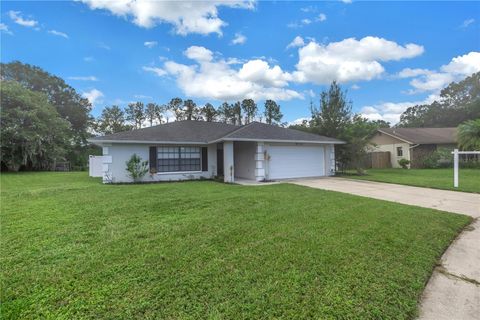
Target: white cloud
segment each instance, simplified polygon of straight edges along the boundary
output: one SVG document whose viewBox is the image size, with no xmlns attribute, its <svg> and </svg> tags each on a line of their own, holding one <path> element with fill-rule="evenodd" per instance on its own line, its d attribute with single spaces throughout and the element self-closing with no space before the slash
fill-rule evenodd
<svg viewBox="0 0 480 320">
<path fill-rule="evenodd" d="M 361 87 L 359 85 L 355 84 L 354 83 L 351 87 L 352 90 L 359 90 Z"/>
<path fill-rule="evenodd" d="M 137 94 L 133 96 L 135 97 L 133 98 L 140 99 L 146 99 L 151 100 L 154 98 L 151 96 L 139 94 Z"/>
<path fill-rule="evenodd" d="M 102 9 L 110 11 L 114 15 L 127 18 L 132 17 L 133 23 L 141 27 L 151 28 L 160 23 L 168 23 L 174 25 L 174 30 L 177 34 L 184 35 L 191 33 L 208 34 L 213 33 L 222 34 L 222 29 L 227 23 L 220 19 L 218 13 L 218 8 L 223 6 L 233 8 L 254 9 L 254 1 L 230 0 L 202 1 L 164 1 L 130 0 L 115 1 L 103 0 L 80 0 L 89 6 L 91 10 L 98 9 Z"/>
<path fill-rule="evenodd" d="M 90 56 L 86 56 L 88 57 L 84 57 L 83 60 L 86 62 L 93 62 L 95 60 L 94 57 Z"/>
<path fill-rule="evenodd" d="M 326 84 L 336 80 L 342 83 L 360 80 L 371 80 L 378 77 L 384 72 L 384 68 L 380 62 L 389 61 L 395 61 L 414 57 L 422 54 L 424 50 L 422 46 L 416 44 L 410 43 L 403 46 L 391 41 L 381 38 L 369 36 L 358 40 L 354 38 L 350 38 L 337 42 L 333 42 L 326 45 L 312 41 L 306 45 L 299 49 L 299 60 L 295 74 L 296 80 L 300 82 L 313 82 L 319 84 Z"/>
<path fill-rule="evenodd" d="M 441 71 L 455 74 L 459 74 L 465 76 L 480 71 L 480 52 L 471 52 L 462 56 L 458 56 L 452 59 L 450 63 L 441 67 Z"/>
<path fill-rule="evenodd" d="M 234 39 L 232 39 L 231 44 L 235 45 L 238 44 L 242 45 L 247 41 L 247 37 L 240 33 L 236 33 Z"/>
<path fill-rule="evenodd" d="M 213 55 L 212 51 L 209 50 L 204 47 L 196 46 L 191 46 L 184 52 L 185 56 L 186 56 L 190 59 L 198 61 L 212 61 L 213 59 Z"/>
<path fill-rule="evenodd" d="M 102 42 L 100 42 L 99 44 L 98 42 L 98 47 L 106 50 L 111 50 L 111 47 L 108 45 Z"/>
<path fill-rule="evenodd" d="M 67 78 L 71 80 L 86 81 L 99 81 L 97 80 L 99 79 L 94 76 L 72 76 Z"/>
<path fill-rule="evenodd" d="M 156 67 L 149 67 L 145 66 L 141 68 L 145 71 L 154 73 L 158 76 L 163 76 L 167 74 L 168 73 L 164 70 L 160 68 Z"/>
<path fill-rule="evenodd" d="M 301 118 L 299 118 L 294 120 L 290 122 L 288 122 L 288 126 L 295 125 L 301 125 L 304 121 L 308 121 L 307 122 L 311 120 L 311 118 L 303 117 Z"/>
<path fill-rule="evenodd" d="M 423 75 L 431 74 L 432 72 L 430 70 L 426 69 L 414 68 L 416 69 L 406 68 L 402 70 L 397 74 L 398 79 L 399 78 L 410 78 L 418 76 Z"/>
<path fill-rule="evenodd" d="M 148 48 L 152 48 L 156 46 L 157 46 L 158 42 L 156 41 L 145 41 L 144 44 L 144 46 Z"/>
<path fill-rule="evenodd" d="M 401 114 L 408 108 L 417 105 L 430 104 L 439 99 L 439 96 L 435 95 L 429 95 L 426 99 L 418 101 L 402 102 L 386 102 L 375 105 L 368 106 L 364 106 L 360 111 L 361 115 L 368 119 L 373 120 L 383 120 L 389 122 L 393 125 L 399 122 Z"/>
<path fill-rule="evenodd" d="M 475 19 L 472 18 L 464 20 L 460 27 L 462 28 L 466 28 L 468 27 L 475 22 Z"/>
<path fill-rule="evenodd" d="M 48 33 L 68 39 L 69 37 L 66 33 L 54 30 L 49 30 Z"/>
<path fill-rule="evenodd" d="M 270 67 L 266 61 L 257 59 L 255 60 L 251 60 L 245 63 L 241 68 L 238 73 L 240 79 L 249 81 L 260 84 L 266 86 L 283 87 L 288 85 L 288 81 L 292 79 L 292 77 L 289 73 L 283 72 L 279 66 Z"/>
<path fill-rule="evenodd" d="M 203 47 L 193 46 L 187 49 L 184 53 L 187 57 L 195 62 L 193 65 L 188 65 L 182 64 L 172 61 L 165 62 L 163 69 L 167 74 L 176 78 L 177 85 L 187 96 L 220 100 L 231 101 L 249 98 L 260 100 L 261 99 L 289 100 L 296 98 L 303 98 L 301 94 L 293 90 L 287 89 L 288 83 L 292 76 L 288 73 L 281 70 L 280 66 L 270 66 L 266 61 L 259 59 L 251 60 L 241 64 L 241 66 L 234 68 L 235 64 L 229 64 L 227 60 L 214 58 L 213 52 Z"/>
<path fill-rule="evenodd" d="M 352 3 L 352 0 L 339 0 L 342 2 L 346 4 L 348 4 Z"/>
<path fill-rule="evenodd" d="M 301 47 L 305 45 L 305 43 L 303 38 L 299 36 L 297 36 L 287 45 L 287 49 L 290 48 L 297 47 Z"/>
<path fill-rule="evenodd" d="M 326 14 L 322 13 L 320 13 L 316 19 L 316 21 L 318 21 L 323 22 L 327 20 L 327 18 Z"/>
<path fill-rule="evenodd" d="M 8 26 L 3 23 L 0 23 L 0 31 L 5 33 L 8 34 L 13 35 L 13 32 L 10 31 L 8 27 Z"/>
<path fill-rule="evenodd" d="M 31 19 L 23 18 L 20 11 L 9 11 L 8 13 L 10 18 L 17 24 L 27 27 L 34 27 L 38 25 L 38 21 Z"/>
<path fill-rule="evenodd" d="M 96 89 L 92 89 L 92 90 L 85 92 L 81 95 L 85 98 L 88 99 L 90 103 L 91 103 L 94 107 L 97 102 L 101 102 L 101 98 L 105 97 L 104 96 L 104 95 L 101 91 Z"/>
<path fill-rule="evenodd" d="M 305 18 L 297 22 L 291 22 L 287 24 L 287 27 L 290 28 L 300 28 L 306 25 L 308 25 L 312 23 L 313 21 L 311 19 Z"/>
<path fill-rule="evenodd" d="M 461 56 L 454 57 L 448 64 L 440 66 L 439 71 L 423 69 L 405 69 L 400 72 L 399 75 L 404 75 L 415 78 L 410 81 L 410 83 L 414 89 L 409 91 L 409 93 L 427 92 L 426 91 L 436 92 L 442 89 L 450 83 L 454 81 L 458 81 L 476 72 L 480 72 L 480 52 L 471 52 Z"/>
</svg>

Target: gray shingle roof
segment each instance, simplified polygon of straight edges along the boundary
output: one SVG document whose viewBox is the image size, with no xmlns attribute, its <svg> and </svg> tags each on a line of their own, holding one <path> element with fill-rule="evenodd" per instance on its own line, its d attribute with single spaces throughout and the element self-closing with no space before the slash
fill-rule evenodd
<svg viewBox="0 0 480 320">
<path fill-rule="evenodd" d="M 121 132 L 93 138 L 92 141 L 108 141 L 117 142 L 126 141 L 149 142 L 183 142 L 206 143 L 218 139 L 240 127 L 238 126 L 217 122 L 191 121 L 186 120 L 159 125 L 151 127 L 128 131 Z"/>
<path fill-rule="evenodd" d="M 227 140 L 252 140 L 304 142 L 323 143 L 327 142 L 336 143 L 342 143 L 342 141 L 335 139 L 297 130 L 284 128 L 257 122 L 253 122 L 247 125 L 239 126 L 216 122 L 194 121 L 179 121 L 146 128 L 122 132 L 90 139 L 93 142 L 142 142 L 146 143 L 150 142 L 161 143 L 197 143 L 201 144 Z"/>
<path fill-rule="evenodd" d="M 455 144 L 457 140 L 456 139 L 456 128 L 450 128 L 385 128 L 379 129 L 380 132 L 383 132 L 399 138 L 410 142 L 414 144 Z"/>
<path fill-rule="evenodd" d="M 294 141 L 317 142 L 325 142 L 342 143 L 342 141 L 332 138 L 293 129 L 284 128 L 263 123 L 255 122 L 250 123 L 250 124 L 243 126 L 224 137 L 225 140 L 240 140 L 244 139 L 251 140 L 267 140 Z"/>
</svg>

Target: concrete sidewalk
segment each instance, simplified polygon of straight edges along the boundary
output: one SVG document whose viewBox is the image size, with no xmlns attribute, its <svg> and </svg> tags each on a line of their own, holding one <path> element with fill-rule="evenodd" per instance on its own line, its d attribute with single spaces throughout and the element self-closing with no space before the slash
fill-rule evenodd
<svg viewBox="0 0 480 320">
<path fill-rule="evenodd" d="M 422 295 L 419 313 L 419 319 L 427 320 L 476 320 L 480 319 L 480 218 L 480 195 L 476 194 L 407 186 L 394 184 L 355 180 L 340 178 L 320 178 L 316 179 L 297 179 L 288 182 L 304 186 L 347 193 L 406 204 L 464 214 L 478 219 L 465 229 L 445 252 L 441 259 L 440 264 L 434 271 Z"/>
</svg>

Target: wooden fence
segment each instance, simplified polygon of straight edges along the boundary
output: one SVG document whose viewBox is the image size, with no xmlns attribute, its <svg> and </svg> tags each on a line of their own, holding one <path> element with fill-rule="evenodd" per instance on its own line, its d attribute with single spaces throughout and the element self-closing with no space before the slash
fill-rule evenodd
<svg viewBox="0 0 480 320">
<path fill-rule="evenodd" d="M 364 164 L 366 169 L 376 169 L 391 168 L 390 152 L 386 151 L 388 152 L 373 152 L 369 153 L 366 155 Z"/>
</svg>

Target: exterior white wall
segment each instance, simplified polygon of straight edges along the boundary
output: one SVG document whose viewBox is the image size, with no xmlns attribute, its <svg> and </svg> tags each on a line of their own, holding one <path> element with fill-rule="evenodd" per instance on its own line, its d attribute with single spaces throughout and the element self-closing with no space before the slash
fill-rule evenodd
<svg viewBox="0 0 480 320">
<path fill-rule="evenodd" d="M 234 157 L 235 177 L 247 179 L 255 179 L 255 173 L 256 165 L 255 161 L 256 147 L 256 142 L 244 142 L 238 141 L 234 143 Z"/>
<path fill-rule="evenodd" d="M 234 181 L 235 174 L 234 159 L 234 145 L 233 141 L 226 141 L 223 143 L 224 161 L 224 182 L 229 183 L 233 183 Z"/>
<path fill-rule="evenodd" d="M 135 153 L 141 157 L 143 161 L 149 161 L 149 149 L 150 145 L 136 144 L 114 144 L 103 148 L 104 155 L 107 160 L 108 161 L 103 163 L 103 182 L 108 183 L 133 182 L 126 170 L 126 163 L 134 153 Z M 170 173 L 156 173 L 152 174 L 149 172 L 143 177 L 142 182 L 166 181 L 185 180 L 191 180 L 203 178 L 212 178 L 216 173 L 216 144 L 207 145 L 208 149 L 208 171 L 204 172 L 198 171 L 194 172 Z M 198 147 L 206 147 L 201 145 Z"/>
<path fill-rule="evenodd" d="M 386 151 L 390 152 L 390 159 L 392 167 L 393 168 L 399 168 L 401 167 L 398 163 L 399 160 L 403 158 L 408 160 L 411 161 L 410 154 L 410 144 L 401 142 L 397 143 L 396 143 L 380 145 L 373 147 L 373 151 Z M 402 147 L 403 152 L 403 156 L 397 156 L 397 147 Z"/>
</svg>

